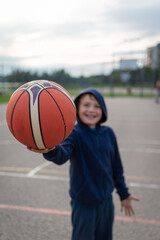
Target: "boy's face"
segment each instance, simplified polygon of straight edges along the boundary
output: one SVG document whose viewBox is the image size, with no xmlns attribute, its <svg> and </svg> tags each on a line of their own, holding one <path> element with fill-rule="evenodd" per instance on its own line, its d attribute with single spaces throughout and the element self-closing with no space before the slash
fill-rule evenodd
<svg viewBox="0 0 160 240">
<path fill-rule="evenodd" d="M 102 110 L 100 105 L 96 99 L 93 95 L 86 94 L 80 98 L 80 101 L 78 107 L 78 113 L 80 120 L 91 128 L 95 128 L 96 124 L 99 122 L 102 117 Z"/>
</svg>

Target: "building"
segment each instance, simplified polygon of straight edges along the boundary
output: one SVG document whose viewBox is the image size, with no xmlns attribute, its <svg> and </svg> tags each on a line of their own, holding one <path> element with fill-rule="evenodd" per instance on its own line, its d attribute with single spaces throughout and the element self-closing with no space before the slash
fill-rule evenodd
<svg viewBox="0 0 160 240">
<path fill-rule="evenodd" d="M 138 67 L 137 63 L 137 59 L 121 59 L 119 63 L 119 69 L 122 70 L 136 70 Z"/>
<path fill-rule="evenodd" d="M 160 43 L 158 44 L 157 45 L 153 47 L 149 47 L 147 50 L 147 57 L 146 61 L 147 59 L 146 64 L 147 66 L 153 68 L 151 69 L 155 69 L 160 68 Z"/>
</svg>

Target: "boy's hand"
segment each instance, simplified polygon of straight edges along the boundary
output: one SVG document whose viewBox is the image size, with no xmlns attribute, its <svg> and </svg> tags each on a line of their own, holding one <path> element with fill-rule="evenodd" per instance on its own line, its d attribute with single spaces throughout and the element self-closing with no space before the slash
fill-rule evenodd
<svg viewBox="0 0 160 240">
<path fill-rule="evenodd" d="M 43 149 L 36 149 L 29 147 L 27 147 L 27 149 L 34 152 L 43 154 L 44 153 L 48 153 L 50 151 L 55 149 L 55 147 L 48 149 L 49 148 Z"/>
<path fill-rule="evenodd" d="M 125 213 L 126 216 L 130 216 L 134 215 L 134 212 L 132 204 L 132 200 L 139 201 L 140 199 L 134 196 L 130 195 L 128 198 L 122 201 L 121 202 L 121 211 L 122 213 L 124 209 Z"/>
</svg>

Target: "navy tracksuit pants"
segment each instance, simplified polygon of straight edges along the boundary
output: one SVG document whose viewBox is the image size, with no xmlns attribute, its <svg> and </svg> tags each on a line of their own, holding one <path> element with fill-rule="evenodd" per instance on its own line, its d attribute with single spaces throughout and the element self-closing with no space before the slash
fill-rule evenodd
<svg viewBox="0 0 160 240">
<path fill-rule="evenodd" d="M 113 204 L 112 197 L 110 197 L 97 206 L 87 206 L 73 200 L 71 201 L 72 213 L 72 224 L 73 228 L 72 235 L 72 240 L 112 240 L 112 232 L 114 216 L 114 208 Z"/>
</svg>

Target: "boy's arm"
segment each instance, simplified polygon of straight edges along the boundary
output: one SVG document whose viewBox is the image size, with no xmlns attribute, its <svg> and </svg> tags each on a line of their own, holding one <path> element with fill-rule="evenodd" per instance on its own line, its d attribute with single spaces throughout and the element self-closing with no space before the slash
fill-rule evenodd
<svg viewBox="0 0 160 240">
<path fill-rule="evenodd" d="M 75 143 L 73 130 L 72 132 L 66 140 L 60 144 L 55 147 L 48 149 L 38 150 L 31 148 L 28 147 L 29 150 L 39 153 L 42 153 L 44 158 L 49 161 L 51 161 L 59 165 L 65 164 L 64 163 L 68 160 L 69 160 L 73 151 Z"/>
<path fill-rule="evenodd" d="M 113 178 L 115 186 L 116 189 L 121 201 L 125 200 L 126 199 L 130 196 L 130 194 L 126 185 L 124 175 L 123 167 L 119 151 L 117 141 L 115 136 L 114 143 L 114 152 L 113 167 Z"/>
<path fill-rule="evenodd" d="M 113 176 L 115 184 L 116 190 L 117 188 L 117 193 L 119 194 L 121 202 L 121 211 L 122 213 L 124 209 L 124 211 L 126 216 L 129 216 L 134 215 L 134 210 L 132 204 L 132 200 L 139 201 L 139 198 L 136 197 L 130 194 L 126 185 L 124 176 L 123 171 L 123 167 L 120 156 L 118 146 L 116 139 L 115 140 L 115 158 L 113 170 Z"/>
<path fill-rule="evenodd" d="M 65 163 L 66 161 L 70 159 L 73 149 L 73 146 L 70 144 L 69 144 L 67 140 L 57 146 L 52 150 L 46 153 L 43 153 L 43 157 L 47 160 L 55 163 L 59 165 L 61 165 Z"/>
</svg>

